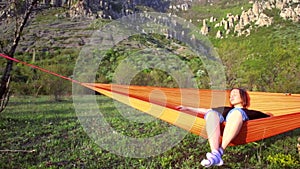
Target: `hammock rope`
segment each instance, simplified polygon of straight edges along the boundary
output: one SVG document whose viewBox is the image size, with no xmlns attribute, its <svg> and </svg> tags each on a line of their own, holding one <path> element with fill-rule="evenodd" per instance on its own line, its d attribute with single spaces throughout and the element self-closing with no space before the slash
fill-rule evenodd
<svg viewBox="0 0 300 169">
<path fill-rule="evenodd" d="M 205 131 L 205 120 L 203 119 L 203 115 L 195 113 L 177 111 L 176 106 L 183 105 L 197 107 L 210 108 L 212 104 L 215 106 L 224 106 L 229 105 L 228 97 L 224 97 L 225 99 L 217 103 L 212 98 L 216 96 L 228 96 L 228 91 L 224 91 L 201 89 L 188 89 L 168 88 L 144 86 L 121 85 L 113 84 L 87 83 L 83 83 L 67 77 L 58 74 L 42 68 L 16 59 L 0 53 L 1 57 L 26 65 L 80 85 L 98 92 L 106 96 L 114 99 L 155 117 L 202 137 L 207 138 L 207 134 Z M 251 99 L 251 103 L 250 108 L 256 110 L 266 113 L 271 114 L 271 117 L 256 119 L 244 122 L 241 131 L 231 143 L 231 145 L 239 145 L 260 140 L 280 134 L 289 131 L 296 129 L 300 127 L 300 94 L 269 93 L 265 92 L 249 92 Z M 192 99 L 182 100 L 182 95 Z M 224 129 L 225 123 L 220 126 Z"/>
<path fill-rule="evenodd" d="M 46 73 L 51 74 L 53 75 L 61 78 L 72 82 L 77 84 L 81 84 L 82 83 L 78 81 L 68 77 L 64 76 L 48 70 L 32 64 L 30 64 L 26 62 L 24 62 L 15 58 L 13 58 L 7 55 L 0 53 L 0 56 L 4 58 L 15 62 L 20 63 L 24 65 L 28 66 L 32 68 L 37 69 Z"/>
</svg>

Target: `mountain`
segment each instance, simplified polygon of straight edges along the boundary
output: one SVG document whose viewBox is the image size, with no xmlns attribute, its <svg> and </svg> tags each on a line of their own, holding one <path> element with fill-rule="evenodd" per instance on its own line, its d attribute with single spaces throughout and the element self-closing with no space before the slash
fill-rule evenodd
<svg viewBox="0 0 300 169">
<path fill-rule="evenodd" d="M 200 33 L 204 34 L 212 43 L 223 63 L 225 69 L 227 87 L 242 86 L 250 90 L 278 92 L 300 93 L 300 63 L 299 54 L 300 34 L 294 30 L 299 30 L 299 0 L 257 1 L 249 1 L 245 0 L 239 1 L 224 0 L 214 1 L 190 1 L 186 0 L 176 1 L 149 1 L 137 0 L 121 1 L 81 1 L 68 7 L 64 3 L 52 5 L 56 7 L 47 8 L 47 4 L 41 4 L 28 23 L 17 51 L 22 60 L 34 62 L 43 66 L 53 64 L 73 66 L 81 49 L 90 42 L 91 37 L 95 31 L 109 23 L 113 20 L 132 13 L 144 11 L 152 12 L 157 11 L 180 17 L 199 28 Z M 109 83 L 113 74 L 113 67 L 117 67 L 120 59 L 131 53 L 125 53 L 130 48 L 136 49 L 152 46 L 156 46 L 160 43 L 169 48 L 167 49 L 176 53 L 180 50 L 186 48 L 181 44 L 177 45 L 173 42 L 168 46 L 169 42 L 156 36 L 152 38 L 143 37 L 137 38 L 139 42 L 125 42 L 118 52 L 112 49 L 105 67 L 101 71 L 103 75 L 97 75 L 98 80 Z M 204 88 L 209 87 L 209 79 L 203 64 L 187 51 L 185 50 L 178 54 L 188 62 L 194 74 L 194 79 L 199 83 L 198 87 Z M 2 32 L 1 41 L 7 42 L 10 37 L 14 26 L 14 22 L 7 22 L 1 21 Z M 24 74 L 19 76 L 26 78 L 24 82 L 28 83 L 28 78 Z M 69 73 L 74 68 L 71 66 Z M 156 72 L 151 74 L 161 74 Z"/>
</svg>

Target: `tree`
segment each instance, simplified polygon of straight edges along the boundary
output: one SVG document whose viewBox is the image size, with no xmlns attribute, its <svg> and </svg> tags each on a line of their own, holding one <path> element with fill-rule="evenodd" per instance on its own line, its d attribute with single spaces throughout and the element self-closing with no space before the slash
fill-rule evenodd
<svg viewBox="0 0 300 169">
<path fill-rule="evenodd" d="M 11 57 L 14 57 L 14 55 L 22 35 L 23 30 L 33 10 L 37 4 L 38 0 L 32 0 L 29 4 L 28 1 L 18 0 L 12 0 L 7 2 L 3 15 L 7 12 L 12 13 L 15 20 L 14 36 L 13 37 L 12 44 L 10 45 L 6 42 L 0 42 L 1 52 L 2 52 Z M 13 61 L 9 60 L 6 62 L 6 66 L 2 74 L 0 85 L 0 112 L 4 110 L 8 102 L 9 98 L 9 87 L 11 75 L 11 73 L 13 66 Z"/>
</svg>

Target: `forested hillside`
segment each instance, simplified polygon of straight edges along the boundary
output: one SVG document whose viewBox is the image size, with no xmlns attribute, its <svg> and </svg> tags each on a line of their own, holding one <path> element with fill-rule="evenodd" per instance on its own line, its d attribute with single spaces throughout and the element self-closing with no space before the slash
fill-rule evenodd
<svg viewBox="0 0 300 169">
<path fill-rule="evenodd" d="M 257 26 L 254 22 L 247 25 L 244 33 L 233 32 L 227 33 L 223 27 L 214 26 L 229 15 L 237 15 L 241 17 L 243 12 L 252 8 L 254 2 L 244 1 L 227 1 L 213 1 L 209 3 L 205 1 L 190 3 L 192 2 L 178 1 L 181 6 L 171 4 L 166 13 L 171 13 L 185 19 L 193 24 L 201 30 L 205 24 L 209 30 L 206 34 L 222 61 L 225 71 L 227 88 L 235 86 L 241 86 L 253 91 L 300 93 L 300 43 L 299 22 L 285 19 L 280 16 L 282 12 L 278 8 L 263 9 L 263 13 L 272 19 L 272 24 L 265 26 Z M 42 67 L 64 75 L 72 77 L 74 67 L 80 51 L 89 41 L 94 31 L 111 22 L 110 18 L 74 17 L 66 17 L 70 9 L 65 7 L 53 7 L 36 11 L 26 28 L 17 52 L 16 58 Z M 117 45 L 106 53 L 99 66 L 99 70 L 95 79 L 97 82 L 108 83 L 112 82 L 115 69 L 122 60 L 137 51 L 149 48 L 166 48 L 180 57 L 184 62 L 188 64 L 193 73 L 193 78 L 196 82 L 198 88 L 211 88 L 207 70 L 200 59 L 181 43 L 174 39 L 155 34 L 135 36 Z M 14 94 L 38 95 L 55 93 L 61 95 L 71 94 L 71 84 L 60 79 L 17 63 L 14 67 L 12 89 Z M 177 85 L 172 77 L 160 70 L 143 70 L 132 80 L 132 84 L 163 86 L 173 87 Z M 148 4 L 148 6 L 135 6 L 141 10 L 153 11 L 155 5 Z M 6 26 L 2 35 L 2 41 L 8 39 L 10 26 Z M 291 8 L 296 8 L 298 4 L 296 1 L 288 1 Z M 0 59 L 1 66 L 5 64 L 5 60 Z M 221 36 L 215 36 L 219 32 Z"/>
</svg>

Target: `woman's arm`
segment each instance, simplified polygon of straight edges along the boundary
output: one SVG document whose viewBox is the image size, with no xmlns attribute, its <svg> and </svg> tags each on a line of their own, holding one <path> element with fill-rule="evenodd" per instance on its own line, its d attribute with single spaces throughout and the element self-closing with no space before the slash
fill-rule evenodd
<svg viewBox="0 0 300 169">
<path fill-rule="evenodd" d="M 206 114 L 206 112 L 207 112 L 212 109 L 201 108 L 197 108 L 184 106 L 181 105 L 175 108 L 179 109 L 177 110 L 184 111 L 188 111 L 197 113 Z"/>
</svg>

